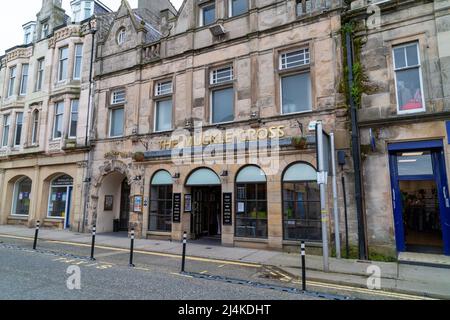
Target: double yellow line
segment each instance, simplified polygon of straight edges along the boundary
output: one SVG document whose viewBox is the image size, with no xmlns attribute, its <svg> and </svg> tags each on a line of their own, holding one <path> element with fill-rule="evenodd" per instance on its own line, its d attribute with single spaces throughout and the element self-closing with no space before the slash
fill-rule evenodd
<svg viewBox="0 0 450 320">
<path fill-rule="evenodd" d="M 371 290 L 357 287 L 326 283 L 327 282 L 308 281 L 308 285 L 314 287 L 348 292 L 359 293 L 375 296 L 406 300 L 437 300 L 432 298 L 408 294 L 390 292 L 379 290 Z M 233 261 L 208 258 L 192 257 L 186 257 L 187 260 L 194 261 L 214 263 L 222 266 L 225 265 L 232 265 L 255 268 L 264 267 L 260 264 L 248 263 Z M 165 257 L 177 259 L 181 259 L 181 255 L 136 250 L 133 252 L 146 255 Z M 42 239 L 43 241 L 58 244 L 90 248 L 92 245 L 86 244 L 63 241 Z M 113 251 L 128 253 L 128 249 L 97 245 L 95 248 Z M 29 237 L 11 236 L 13 235 L 0 234 L 0 237 L 20 240 L 33 241 L 34 239 Z M 283 276 L 287 276 L 279 271 L 277 272 Z M 299 283 L 298 281 L 294 281 L 294 283 Z"/>
</svg>

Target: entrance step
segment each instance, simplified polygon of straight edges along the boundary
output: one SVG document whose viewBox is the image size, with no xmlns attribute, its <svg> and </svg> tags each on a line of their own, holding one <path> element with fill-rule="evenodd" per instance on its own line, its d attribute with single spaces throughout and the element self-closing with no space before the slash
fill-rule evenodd
<svg viewBox="0 0 450 320">
<path fill-rule="evenodd" d="M 404 252 L 399 254 L 398 260 L 399 264 L 408 264 L 412 265 L 425 266 L 441 268 L 446 268 L 450 269 L 450 257 L 442 255 L 434 254 L 420 253 Z"/>
</svg>

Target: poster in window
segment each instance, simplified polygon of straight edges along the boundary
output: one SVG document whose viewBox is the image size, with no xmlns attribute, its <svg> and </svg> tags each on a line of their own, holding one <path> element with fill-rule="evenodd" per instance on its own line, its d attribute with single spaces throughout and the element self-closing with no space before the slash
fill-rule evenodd
<svg viewBox="0 0 450 320">
<path fill-rule="evenodd" d="M 245 203 L 243 202 L 239 202 L 238 205 L 238 213 L 245 213 Z"/>
<path fill-rule="evenodd" d="M 114 205 L 114 196 L 110 195 L 105 195 L 104 207 L 104 211 L 113 211 Z"/>
<path fill-rule="evenodd" d="M 186 194 L 184 198 L 184 202 L 185 206 L 184 207 L 184 212 L 189 213 L 193 212 L 192 211 L 192 196 L 190 194 Z"/>
<path fill-rule="evenodd" d="M 143 211 L 143 197 L 138 195 L 139 196 L 134 196 L 133 203 L 133 212 L 138 213 L 142 213 Z"/>
</svg>

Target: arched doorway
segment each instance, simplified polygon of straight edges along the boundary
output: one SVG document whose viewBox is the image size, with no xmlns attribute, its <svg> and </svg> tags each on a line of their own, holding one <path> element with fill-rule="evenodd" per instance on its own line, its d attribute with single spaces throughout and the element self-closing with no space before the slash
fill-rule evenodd
<svg viewBox="0 0 450 320">
<path fill-rule="evenodd" d="M 205 238 L 205 237 L 218 240 L 221 237 L 222 231 L 221 189 L 221 180 L 215 172 L 207 168 L 201 168 L 191 173 L 186 182 L 186 187 L 191 189 L 192 203 L 191 226 L 191 234 L 196 239 Z"/>
<path fill-rule="evenodd" d="M 150 189 L 150 202 L 149 223 L 148 230 L 156 232 L 171 232 L 172 230 L 173 195 L 173 181 L 170 173 L 164 170 L 160 170 L 152 178 Z"/>
<path fill-rule="evenodd" d="M 98 201 L 96 225 L 98 233 L 109 233 L 123 231 L 128 231 L 129 227 L 130 209 L 130 195 L 131 189 L 126 176 L 122 173 L 114 171 L 105 176 L 101 182 L 98 193 Z"/>
<path fill-rule="evenodd" d="M 29 216 L 32 185 L 32 180 L 25 176 L 16 181 L 14 185 L 13 198 L 11 216 Z"/>
</svg>

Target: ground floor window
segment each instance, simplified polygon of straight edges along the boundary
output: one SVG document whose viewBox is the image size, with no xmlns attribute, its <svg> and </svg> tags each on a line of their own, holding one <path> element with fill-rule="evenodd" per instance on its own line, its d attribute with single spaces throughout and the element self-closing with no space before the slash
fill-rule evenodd
<svg viewBox="0 0 450 320">
<path fill-rule="evenodd" d="M 152 182 L 150 196 L 151 199 L 150 203 L 149 224 L 149 231 L 166 232 L 171 232 L 172 228 L 172 204 L 173 194 L 172 177 L 167 171 L 160 171 L 153 177 Z"/>
<path fill-rule="evenodd" d="M 30 197 L 31 193 L 32 181 L 28 177 L 24 177 L 19 180 L 15 183 L 14 190 L 13 202 L 12 211 L 12 215 L 16 215 L 27 216 L 29 215 L 30 203 Z"/>
<path fill-rule="evenodd" d="M 253 166 L 248 166 L 239 172 L 236 182 L 236 229 L 235 234 L 237 237 L 258 238 L 268 238 L 268 221 L 267 198 L 267 186 L 266 177 L 260 168 Z"/>
<path fill-rule="evenodd" d="M 70 200 L 73 183 L 73 179 L 69 176 L 65 175 L 57 178 L 53 180 L 51 184 L 50 191 L 48 210 L 48 217 L 53 218 L 68 218 L 68 213 L 70 209 Z"/>
<path fill-rule="evenodd" d="M 307 164 L 303 163 L 298 163 L 291 166 L 284 175 L 283 180 L 283 208 L 284 240 L 291 240 L 321 241 L 321 222 L 320 193 L 319 185 L 317 183 L 317 174 L 315 169 Z"/>
</svg>

